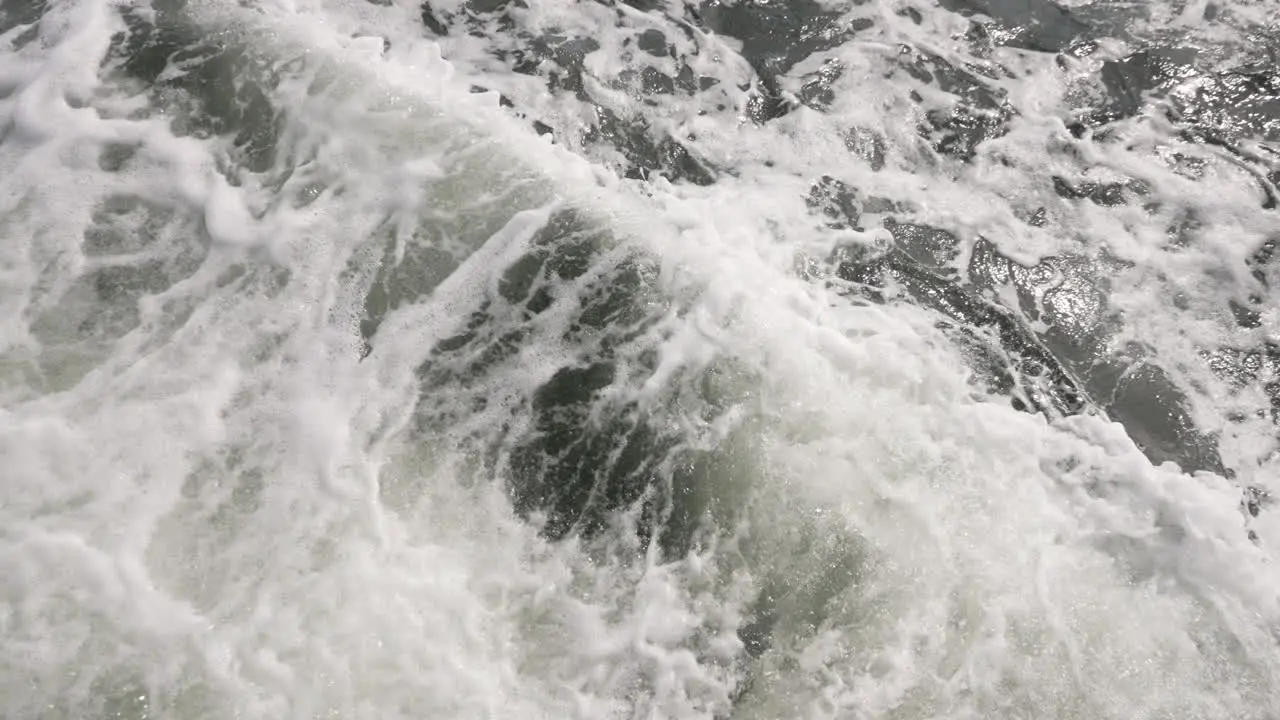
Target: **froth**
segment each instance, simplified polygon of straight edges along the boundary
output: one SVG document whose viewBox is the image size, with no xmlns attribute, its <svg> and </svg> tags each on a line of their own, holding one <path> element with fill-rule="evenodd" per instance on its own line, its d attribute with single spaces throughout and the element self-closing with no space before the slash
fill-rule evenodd
<svg viewBox="0 0 1280 720">
<path fill-rule="evenodd" d="M 153 73 L 227 72 L 244 94 L 199 81 L 160 91 L 103 60 L 121 23 L 107 2 L 58 5 L 4 76 L 16 90 L 0 101 L 16 131 L 3 139 L 5 270 L 0 447 L 9 493 L 0 509 L 0 690 L 16 717 L 708 717 L 1133 716 L 1265 717 L 1277 701 L 1275 521 L 1262 518 L 1250 543 L 1232 483 L 1151 464 L 1121 427 L 1094 415 L 1052 419 L 1015 411 L 975 387 L 964 355 L 928 309 L 908 302 L 866 302 L 824 264 L 840 247 L 889 252 L 891 228 L 828 227 L 805 200 L 817 171 L 913 204 L 916 219 L 965 232 L 963 260 L 981 231 L 1027 262 L 1105 235 L 1108 254 L 1172 275 L 1234 245 L 1218 239 L 1174 261 L 1147 248 L 1149 217 L 1060 202 L 1055 208 L 1080 237 L 1034 229 L 1017 212 L 1054 194 L 1051 179 L 1026 183 L 1028 167 L 1075 170 L 1042 108 L 1060 100 L 1047 58 L 1004 58 L 1049 88 L 1023 83 L 1008 135 L 980 148 L 972 165 L 940 163 L 884 117 L 906 106 L 873 76 L 898 46 L 964 29 L 957 17 L 929 13 L 917 23 L 877 9 L 882 36 L 831 51 L 872 100 L 842 95 L 831 115 L 802 109 L 768 123 L 737 122 L 739 108 L 696 115 L 659 99 L 651 111 L 705 157 L 736 169 L 710 185 L 623 180 L 589 142 L 569 134 L 582 110 L 493 68 L 470 39 L 422 40 L 418 3 L 296 2 L 249 7 L 215 2 L 128 25 L 131 33 L 172 31 L 197 60 Z M 1152 147 L 1165 137 L 1133 123 L 1131 149 L 1087 164 L 1149 180 L 1170 203 L 1196 204 L 1226 231 L 1254 240 L 1270 228 L 1247 211 L 1249 183 L 1223 164 L 1216 196 L 1176 179 Z M 751 73 L 740 44 L 696 32 L 680 43 L 704 49 L 697 70 L 729 86 Z M 469 84 L 478 77 L 556 122 L 557 142 L 538 138 Z M 900 141 L 851 164 L 849 126 L 836 115 Z M 605 34 L 586 67 L 604 78 L 624 70 L 622 35 Z M 1136 317 L 1155 318 L 1150 297 L 1119 287 L 1109 299 Z M 1125 331 L 1170 352 L 1191 353 L 1152 323 Z M 573 9 L 557 3 L 527 9 L 531 19 L 572 27 Z"/>
</svg>

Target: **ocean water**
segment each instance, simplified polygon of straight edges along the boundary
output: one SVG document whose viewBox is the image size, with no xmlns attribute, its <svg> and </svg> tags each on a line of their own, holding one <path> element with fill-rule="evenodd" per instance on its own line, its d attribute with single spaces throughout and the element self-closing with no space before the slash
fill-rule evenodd
<svg viewBox="0 0 1280 720">
<path fill-rule="evenodd" d="M 1280 4 L 1273 0 L 713 0 L 0 0 L 0 719 L 413 718 L 1280 719 L 1280 472 Z"/>
</svg>

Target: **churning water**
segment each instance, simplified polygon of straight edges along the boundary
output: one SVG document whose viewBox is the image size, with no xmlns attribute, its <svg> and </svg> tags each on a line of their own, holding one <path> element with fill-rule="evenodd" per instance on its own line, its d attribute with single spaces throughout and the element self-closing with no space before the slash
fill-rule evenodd
<svg viewBox="0 0 1280 720">
<path fill-rule="evenodd" d="M 0 716 L 8 720 L 404 718 L 1280 719 L 1280 512 L 1268 507 L 1280 467 L 1280 5 L 1274 0 L 465 0 L 0 0 Z"/>
</svg>

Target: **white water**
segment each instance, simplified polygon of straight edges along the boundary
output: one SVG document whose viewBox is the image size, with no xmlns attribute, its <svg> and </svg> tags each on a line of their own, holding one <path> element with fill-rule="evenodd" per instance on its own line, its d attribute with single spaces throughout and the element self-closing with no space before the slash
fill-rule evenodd
<svg viewBox="0 0 1280 720">
<path fill-rule="evenodd" d="M 476 76 L 518 98 L 513 79 L 492 75 L 462 40 L 440 47 L 419 37 L 415 3 L 206 3 L 178 15 L 191 38 L 251 48 L 235 73 L 264 90 L 284 125 L 274 165 L 251 173 L 228 139 L 174 132 L 199 114 L 178 97 L 156 98 L 103 62 L 127 2 L 55 2 L 23 45 L 17 28 L 0 41 L 0 565 L 0 716 L 7 718 L 782 718 L 1274 718 L 1280 703 L 1280 577 L 1273 566 L 1280 525 L 1264 512 L 1247 540 L 1237 487 L 1216 476 L 1151 466 L 1118 425 L 1083 416 L 1053 424 L 976 396 L 958 353 L 918 308 L 854 305 L 792 274 L 795 253 L 825 254 L 839 240 L 805 217 L 801 195 L 839 140 L 818 115 L 798 113 L 765 130 L 704 118 L 697 130 L 709 149 L 745 170 L 707 189 L 629 183 L 524 129 L 488 96 L 467 92 Z M 528 422 L 521 403 L 583 350 L 562 339 L 570 310 L 548 311 L 518 349 L 468 389 L 419 391 L 415 369 L 489 297 L 551 210 L 581 208 L 609 253 L 639 252 L 652 261 L 647 307 L 658 320 L 637 343 L 658 350 L 654 380 L 613 383 L 605 394 L 669 412 L 689 440 L 721 452 L 705 491 L 723 499 L 722 522 L 687 558 L 665 562 L 626 532 L 550 543 L 513 511 L 503 484 L 474 456 L 475 436 L 500 445 Z M 987 166 L 961 183 L 912 171 L 903 161 L 877 180 L 904 192 L 928 190 L 925 217 L 987 232 L 1008 252 L 1034 258 L 1068 241 L 1013 224 L 1008 207 L 981 203 L 1022 183 Z M 362 361 L 359 316 L 385 246 L 399 258 L 426 242 L 464 261 L 385 319 Z M 1225 172 L 1211 201 L 1223 241 L 1179 262 L 1197 270 L 1272 229 L 1253 212 L 1250 183 Z M 1155 290 L 1116 299 L 1170 353 L 1205 338 L 1169 339 Z M 738 637 L 761 590 L 777 610 L 769 650 L 752 660 Z M 728 410 L 707 414 L 682 387 L 706 371 L 718 379 Z M 423 405 L 458 410 L 456 425 L 414 422 Z M 1051 161 L 1015 137 L 1004 146 L 1020 165 Z M 591 276 L 555 289 L 573 306 Z M 888 126 L 893 108 L 867 105 L 868 119 Z M 468 415 L 469 392 L 489 397 L 485 410 Z M 1080 234 L 1109 235 L 1100 214 Z M 1118 247 L 1140 234 L 1109 233 Z"/>
</svg>

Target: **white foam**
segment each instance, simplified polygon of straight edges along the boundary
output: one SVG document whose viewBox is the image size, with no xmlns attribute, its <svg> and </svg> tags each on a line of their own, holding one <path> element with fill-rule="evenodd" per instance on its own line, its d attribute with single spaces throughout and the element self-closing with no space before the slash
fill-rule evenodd
<svg viewBox="0 0 1280 720">
<path fill-rule="evenodd" d="M 266 173 L 230 172 L 226 139 L 175 138 L 164 119 L 103 119 L 123 88 L 95 73 L 116 23 L 109 3 L 64 3 L 41 30 L 49 58 L 32 42 L 2 111 L 22 120 L 3 142 L 5 271 L 0 358 L 8 410 L 0 411 L 0 459 L 6 490 L 0 520 L 0 693 L 14 717 L 672 717 L 1164 716 L 1265 717 L 1280 693 L 1274 647 L 1280 587 L 1271 571 L 1277 527 L 1260 524 L 1261 547 L 1245 539 L 1235 489 L 1220 479 L 1152 467 L 1117 426 L 1086 417 L 1055 424 L 974 398 L 963 364 L 925 311 L 908 306 L 858 307 L 791 273 L 797 251 L 820 257 L 841 239 L 817 228 L 800 199 L 814 173 L 830 171 L 920 201 L 923 219 L 998 235 L 1005 250 L 1036 256 L 1059 250 L 1071 240 L 1023 229 L 1001 198 L 1021 193 L 1016 175 L 928 175 L 901 157 L 880 176 L 842 162 L 837 122 L 802 111 L 760 130 L 712 119 L 697 127 L 707 149 L 746 170 L 705 190 L 655 183 L 641 191 L 526 131 L 466 86 L 484 67 L 452 68 L 412 25 L 418 3 L 296 2 L 245 9 L 234 3 L 201 3 L 186 19 L 200 33 L 254 45 L 279 82 L 250 74 L 284 114 L 280 161 Z M 714 491 L 747 505 L 744 519 L 682 560 L 660 564 L 655 549 L 626 553 L 634 535 L 550 544 L 514 516 L 500 479 L 483 475 L 455 432 L 413 434 L 417 366 L 487 298 L 541 223 L 560 207 L 584 208 L 624 246 L 656 259 L 655 287 L 678 304 L 659 326 L 660 374 L 643 388 L 615 384 L 609 392 L 659 403 L 663 383 L 724 361 L 741 369 L 733 408 L 708 435 L 731 449 Z M 124 193 L 165 209 L 153 251 L 167 258 L 197 237 L 202 261 L 144 294 L 138 321 L 116 338 L 32 337 L 31 315 L 57 304 L 89 267 L 82 240 L 104 200 Z M 409 243 L 423 221 L 446 227 L 462 263 L 425 298 L 389 313 L 363 361 L 357 329 L 379 232 Z M 551 311 L 525 348 L 483 381 L 513 400 L 464 424 L 499 436 L 521 401 L 577 352 L 561 340 L 566 320 Z M 747 661 L 738 635 L 758 590 L 782 586 L 771 649 Z M 1170 265 L 1087 207 L 1071 216 L 1148 266 Z M 64 151 L 121 142 L 140 148 L 126 171 L 109 172 Z M 1045 133 L 1030 116 L 999 149 L 1027 165 L 1053 162 L 1033 141 Z M 1242 186 L 1205 201 L 1230 228 L 1256 233 Z M 895 99 L 885 96 L 845 115 L 874 122 Z M 1112 299 L 1136 315 L 1152 300 L 1118 294 Z M 1116 163 L 1130 170 L 1157 166 L 1138 151 Z M 60 363 L 72 349 L 87 358 L 73 372 Z M 548 4 L 549 17 L 569 19 L 569 5 Z M 1169 194 L 1200 192 L 1169 179 Z"/>
</svg>

